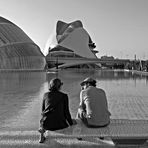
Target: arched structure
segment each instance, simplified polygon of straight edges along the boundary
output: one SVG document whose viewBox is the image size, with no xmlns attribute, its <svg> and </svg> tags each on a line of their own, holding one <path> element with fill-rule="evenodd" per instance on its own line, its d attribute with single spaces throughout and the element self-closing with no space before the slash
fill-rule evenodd
<svg viewBox="0 0 148 148">
<path fill-rule="evenodd" d="M 59 57 L 62 58 L 71 58 L 75 59 L 80 58 L 85 59 L 85 58 L 92 59 L 97 59 L 96 55 L 95 54 L 99 51 L 94 50 L 95 46 L 96 47 L 94 43 L 92 42 L 91 38 L 87 32 L 83 27 L 82 22 L 78 20 L 68 24 L 69 23 L 67 23 L 60 21 L 57 22 L 56 31 L 56 35 L 57 43 L 58 43 L 54 48 L 50 48 L 49 51 L 48 55 L 46 57 L 48 64 L 49 68 L 51 68 L 55 66 L 55 59 L 56 61 Z M 82 63 L 81 67 L 86 67 L 87 64 L 87 66 L 88 68 L 93 67 L 93 69 L 95 64 L 84 63 L 86 64 L 83 64 Z M 80 66 L 80 64 L 76 63 L 72 63 L 73 66 Z M 62 64 L 67 64 L 65 63 L 59 63 L 62 67 Z M 73 60 L 75 61 L 77 60 Z"/>
<path fill-rule="evenodd" d="M 0 17 L 0 69 L 7 70 L 43 70 L 45 66 L 45 58 L 40 49 L 26 34 L 24 31 L 14 24 L 8 20 L 2 17 Z"/>
</svg>

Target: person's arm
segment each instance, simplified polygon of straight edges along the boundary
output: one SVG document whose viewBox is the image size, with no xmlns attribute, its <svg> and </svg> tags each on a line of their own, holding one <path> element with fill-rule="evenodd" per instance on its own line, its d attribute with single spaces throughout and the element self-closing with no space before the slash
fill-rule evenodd
<svg viewBox="0 0 148 148">
<path fill-rule="evenodd" d="M 84 101 L 86 108 L 86 116 L 87 118 L 91 118 L 92 114 L 92 110 L 90 105 L 91 97 L 88 91 L 86 91 L 84 95 Z"/>
<path fill-rule="evenodd" d="M 86 111 L 86 109 L 83 99 L 83 91 L 81 91 L 80 94 L 80 101 L 78 109 L 78 117 L 83 118 L 84 115 Z"/>
<path fill-rule="evenodd" d="M 90 107 L 90 100 L 88 99 L 85 100 L 86 110 L 86 118 L 91 118 L 92 114 L 92 111 Z"/>
<path fill-rule="evenodd" d="M 45 113 L 45 103 L 46 95 L 48 94 L 45 93 L 43 97 L 43 99 L 41 109 L 41 115 L 44 115 Z"/>
<path fill-rule="evenodd" d="M 42 103 L 42 113 L 44 111 L 45 107 L 45 95 L 44 95 Z"/>
<path fill-rule="evenodd" d="M 73 123 L 70 113 L 69 108 L 69 104 L 68 97 L 69 96 L 65 95 L 65 100 L 64 98 L 65 102 L 64 101 L 65 108 L 64 106 L 65 110 L 65 113 L 66 119 L 68 122 L 70 126 L 74 124 Z"/>
<path fill-rule="evenodd" d="M 80 110 L 84 110 L 84 106 L 83 97 L 82 93 L 83 94 L 81 90 L 80 95 L 80 99 L 79 108 Z"/>
</svg>

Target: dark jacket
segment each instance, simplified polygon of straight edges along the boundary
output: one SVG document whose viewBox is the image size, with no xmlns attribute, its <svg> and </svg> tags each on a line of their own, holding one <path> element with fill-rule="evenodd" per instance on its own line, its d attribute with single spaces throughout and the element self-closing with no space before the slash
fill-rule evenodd
<svg viewBox="0 0 148 148">
<path fill-rule="evenodd" d="M 50 91 L 46 93 L 45 93 L 43 98 L 42 109 L 42 116 L 43 116 L 41 120 L 42 120 L 42 125 L 44 129 L 49 130 L 55 130 L 62 129 L 68 127 L 68 126 L 73 124 L 71 116 L 69 110 L 68 95 L 63 93 L 64 92 L 56 91 Z"/>
</svg>

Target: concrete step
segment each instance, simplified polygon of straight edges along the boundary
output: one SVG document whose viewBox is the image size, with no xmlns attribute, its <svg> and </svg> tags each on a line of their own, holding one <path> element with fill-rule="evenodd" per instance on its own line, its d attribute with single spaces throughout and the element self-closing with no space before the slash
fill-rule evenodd
<svg viewBox="0 0 148 148">
<path fill-rule="evenodd" d="M 54 136 L 50 138 L 50 137 L 47 138 L 45 142 L 46 143 L 41 144 L 38 142 L 39 138 L 39 133 L 36 131 L 4 131 L 0 132 L 0 148 L 39 148 L 60 148 L 79 148 L 83 147 L 85 148 L 89 148 L 108 147 L 112 147 L 110 146 L 106 146 L 102 143 L 100 143 L 100 141 L 89 139 L 91 138 L 87 139 L 80 140 L 76 138 L 72 138 L 64 137 L 63 138 L 59 137 L 59 138 Z"/>
<path fill-rule="evenodd" d="M 111 148 L 115 147 L 115 146 L 111 140 L 109 139 L 102 140 L 98 138 L 88 137 L 84 137 L 81 139 L 70 137 L 59 136 L 59 137 L 54 135 L 50 137 L 48 136 L 46 140 L 43 144 L 41 144 L 38 142 L 39 138 L 39 133 L 36 131 L 1 131 L 0 134 L 0 148 Z M 148 144 L 144 144 L 146 145 L 138 146 L 140 148 L 147 148 L 148 146 Z M 128 147 L 128 145 L 125 146 Z M 135 145 L 134 148 L 136 148 Z M 129 147 L 131 147 L 130 145 Z"/>
</svg>

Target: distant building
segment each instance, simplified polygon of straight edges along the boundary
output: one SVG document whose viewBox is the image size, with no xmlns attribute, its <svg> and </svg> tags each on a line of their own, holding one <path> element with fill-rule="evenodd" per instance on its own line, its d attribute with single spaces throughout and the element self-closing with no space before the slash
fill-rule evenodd
<svg viewBox="0 0 148 148">
<path fill-rule="evenodd" d="M 114 57 L 112 56 L 101 56 L 101 59 L 108 60 L 114 60 Z"/>
<path fill-rule="evenodd" d="M 46 61 L 44 56 L 40 50 L 40 48 L 27 36 L 23 30 L 22 30 L 17 26 L 13 23 L 6 19 L 2 17 L 0 17 L 0 69 L 7 70 L 43 70 L 45 66 Z"/>
</svg>

